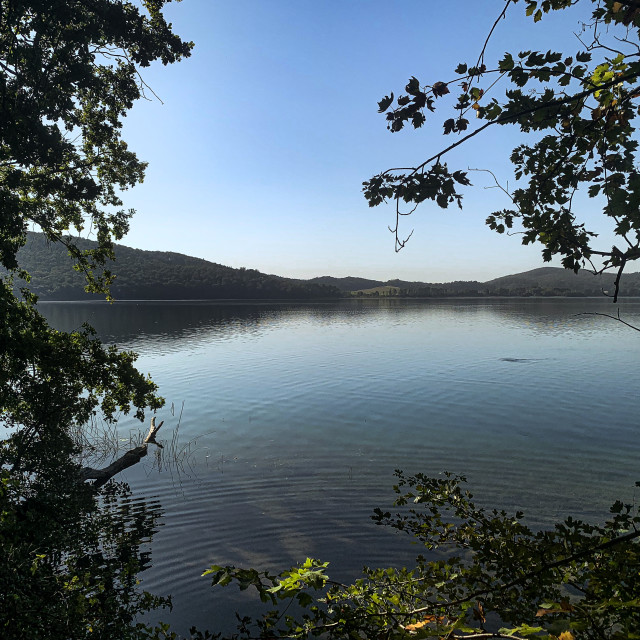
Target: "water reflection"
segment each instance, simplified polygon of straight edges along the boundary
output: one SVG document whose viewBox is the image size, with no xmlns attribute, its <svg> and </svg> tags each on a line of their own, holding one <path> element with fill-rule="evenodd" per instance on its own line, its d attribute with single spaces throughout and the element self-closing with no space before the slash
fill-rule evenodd
<svg viewBox="0 0 640 640">
<path fill-rule="evenodd" d="M 212 626 L 212 609 L 234 610 L 235 592 L 224 593 L 231 601 L 214 600 L 199 572 L 212 563 L 258 564 L 275 570 L 311 555 L 331 561 L 347 580 L 363 565 L 408 564 L 416 549 L 398 546 L 398 538 L 368 523 L 373 506 L 390 507 L 393 468 L 437 474 L 445 468 L 469 476 L 475 494 L 488 505 L 524 510 L 538 523 L 547 524 L 566 510 L 598 519 L 616 496 L 630 500 L 640 448 L 637 437 L 637 334 L 606 318 L 576 315 L 585 311 L 612 312 L 608 300 L 564 299 L 378 300 L 319 304 L 117 303 L 111 306 L 89 303 L 39 305 L 54 325 L 68 330 L 88 319 L 104 339 L 141 351 L 140 368 L 151 371 L 169 405 L 185 406 L 179 436 L 193 445 L 188 478 L 154 470 L 149 461 L 128 472 L 128 479 L 140 492 L 161 494 L 168 514 L 154 541 L 156 561 L 143 580 L 152 589 L 176 594 L 175 620 L 184 625 Z M 625 319 L 640 325 L 640 304 L 636 300 L 620 306 Z M 171 438 L 178 418 L 167 411 L 164 437 Z M 122 429 L 137 427 L 124 418 Z"/>
<path fill-rule="evenodd" d="M 584 313 L 616 313 L 619 306 L 624 319 L 633 324 L 640 324 L 640 302 L 636 299 L 614 306 L 606 299 L 527 299 L 400 300 L 396 299 L 352 300 L 335 303 L 273 303 L 167 302 L 127 301 L 110 304 L 99 302 L 40 303 L 39 309 L 54 327 L 67 331 L 77 329 L 86 321 L 93 326 L 104 341 L 130 345 L 140 341 L 164 343 L 183 340 L 223 340 L 237 336 L 252 337 L 293 319 L 297 322 L 307 322 L 317 325 L 351 325 L 400 319 L 405 323 L 408 315 L 415 321 L 445 323 L 489 322 L 545 334 L 559 334 L 598 329 L 605 325 L 608 330 L 627 331 L 612 320 Z"/>
<path fill-rule="evenodd" d="M 86 637 L 88 631 L 100 638 L 130 637 L 131 627 L 140 614 L 169 604 L 168 600 L 143 593 L 139 586 L 139 578 L 151 565 L 151 538 L 157 530 L 162 510 L 158 500 L 134 497 L 126 484 L 113 482 L 103 487 L 98 496 L 85 485 L 78 485 L 71 469 L 66 469 L 54 492 L 47 483 L 26 484 L 1 495 L 3 517 L 0 523 L 0 537 L 2 541 L 2 638 L 40 637 L 73 638 Z"/>
<path fill-rule="evenodd" d="M 129 344 L 141 340 L 191 340 L 194 335 L 207 334 L 208 339 L 258 331 L 269 322 L 270 309 L 251 305 L 227 305 L 200 303 L 182 303 L 126 302 L 110 304 L 102 303 L 41 303 L 38 308 L 54 327 L 67 331 L 79 328 L 85 321 L 93 326 L 104 341 Z"/>
</svg>

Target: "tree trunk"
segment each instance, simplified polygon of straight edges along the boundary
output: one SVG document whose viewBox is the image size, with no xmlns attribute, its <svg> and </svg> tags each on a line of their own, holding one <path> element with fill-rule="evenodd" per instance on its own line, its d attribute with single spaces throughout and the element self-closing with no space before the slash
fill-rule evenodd
<svg viewBox="0 0 640 640">
<path fill-rule="evenodd" d="M 103 469 L 97 469 L 89 467 L 83 467 L 79 475 L 83 481 L 90 480 L 94 480 L 93 486 L 97 488 L 101 487 L 113 477 L 122 471 L 138 463 L 141 459 L 148 454 L 148 444 L 155 444 L 162 449 L 162 445 L 156 441 L 156 435 L 163 424 L 162 420 L 157 426 L 155 422 L 155 417 L 152 417 L 149 431 L 143 442 L 143 444 L 128 451 Z"/>
</svg>

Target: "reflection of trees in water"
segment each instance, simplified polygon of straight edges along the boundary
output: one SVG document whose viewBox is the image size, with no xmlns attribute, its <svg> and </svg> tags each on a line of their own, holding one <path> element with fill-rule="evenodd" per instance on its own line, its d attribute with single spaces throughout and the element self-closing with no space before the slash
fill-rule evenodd
<svg viewBox="0 0 640 640">
<path fill-rule="evenodd" d="M 80 328 L 83 322 L 87 322 L 95 328 L 101 338 L 107 342 L 116 342 L 123 346 L 142 338 L 147 343 L 155 339 L 159 341 L 189 339 L 197 336 L 201 339 L 221 339 L 242 334 L 256 334 L 269 329 L 275 325 L 292 317 L 306 317 L 316 319 L 329 319 L 337 316 L 354 317 L 354 309 L 350 305 L 286 303 L 259 303 L 155 302 L 121 302 L 110 305 L 106 303 L 48 303 L 40 305 L 40 310 L 54 327 L 68 331 Z"/>
<path fill-rule="evenodd" d="M 168 303 L 123 302 L 114 304 L 56 303 L 40 305 L 40 310 L 57 329 L 72 330 L 87 322 L 93 326 L 103 340 L 126 344 L 144 337 L 145 341 L 155 338 L 174 339 L 188 338 L 204 332 L 212 335 L 255 331 L 274 314 L 286 311 L 289 305 L 217 304 L 172 302 Z"/>
<path fill-rule="evenodd" d="M 146 548 L 158 526 L 162 511 L 158 501 L 132 497 L 129 487 L 123 483 L 109 483 L 97 495 L 87 486 L 69 481 L 64 492 L 34 485 L 28 495 L 7 477 L 0 493 L 0 539 L 3 543 L 0 558 L 0 609 L 1 633 L 3 638 L 78 638 L 88 636 L 109 639 L 130 637 L 132 624 L 142 612 L 168 605 L 168 600 L 140 591 L 138 574 L 150 566 L 150 553 Z"/>
<path fill-rule="evenodd" d="M 611 312 L 614 307 L 609 299 L 555 299 L 543 298 L 407 300 L 388 298 L 384 299 L 349 300 L 333 303 L 259 303 L 155 302 L 83 303 L 49 303 L 40 305 L 40 310 L 54 327 L 67 331 L 79 328 L 83 322 L 89 322 L 103 340 L 134 348 L 139 340 L 149 343 L 166 343 L 185 340 L 212 341 L 259 334 L 293 318 L 323 325 L 337 323 L 355 324 L 372 322 L 379 318 L 411 313 L 429 316 L 438 315 L 443 322 L 448 317 L 460 319 L 470 316 L 497 318 L 500 324 L 523 328 L 537 333 L 552 334 L 595 329 L 608 320 L 599 317 L 578 315 L 588 311 Z M 622 303 L 621 312 L 633 324 L 639 324 L 640 301 L 633 300 Z"/>
<path fill-rule="evenodd" d="M 492 313 L 501 316 L 501 320 L 506 321 L 537 334 L 562 335 L 579 333 L 584 334 L 600 331 L 606 323 L 606 331 L 622 329 L 611 321 L 601 317 L 584 315 L 586 313 L 611 313 L 620 307 L 621 314 L 634 324 L 640 323 L 640 301 L 636 299 L 613 305 L 611 299 L 604 297 L 593 299 L 575 298 L 558 300 L 546 299 L 529 299 L 521 301 L 517 304 L 510 304 L 504 301 L 496 301 L 497 304 L 488 306 Z"/>
<path fill-rule="evenodd" d="M 497 298 L 487 299 L 469 298 L 418 300 L 386 299 L 357 301 L 365 309 L 401 314 L 409 310 L 419 313 L 430 314 L 439 313 L 442 317 L 461 318 L 475 317 L 479 320 L 484 316 L 490 317 L 492 323 L 531 331 L 535 333 L 552 335 L 599 330 L 604 323 L 608 323 L 607 330 L 616 328 L 611 320 L 596 316 L 582 315 L 591 312 L 608 313 L 617 313 L 618 307 L 622 317 L 636 326 L 640 325 L 640 299 L 621 300 L 617 305 L 613 305 L 610 298 L 602 296 L 598 298 Z M 624 331 L 619 325 L 617 329 Z"/>
</svg>

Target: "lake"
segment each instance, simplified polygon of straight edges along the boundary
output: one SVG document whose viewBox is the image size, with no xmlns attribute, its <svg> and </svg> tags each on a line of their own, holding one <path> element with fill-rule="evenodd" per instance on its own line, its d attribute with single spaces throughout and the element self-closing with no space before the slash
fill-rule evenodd
<svg viewBox="0 0 640 640">
<path fill-rule="evenodd" d="M 530 299 L 362 300 L 311 304 L 174 302 L 40 303 L 40 308 L 55 327 L 70 330 L 89 320 L 104 340 L 140 352 L 139 369 L 152 374 L 168 404 L 159 414 L 165 446 L 163 457 L 152 455 L 123 475 L 137 496 L 159 501 L 164 511 L 163 523 L 152 541 L 153 566 L 141 575 L 143 587 L 158 594 L 173 593 L 174 611 L 157 614 L 183 632 L 192 624 L 213 630 L 232 627 L 234 609 L 250 609 L 254 599 L 232 587 L 214 591 L 200 575 L 210 564 L 232 564 L 273 570 L 284 569 L 310 556 L 330 561 L 329 574 L 338 579 L 354 578 L 362 566 L 407 565 L 420 550 L 408 538 L 376 526 L 368 519 L 374 507 L 390 508 L 394 469 L 437 474 L 445 469 L 466 475 L 477 502 L 510 510 L 524 510 L 530 523 L 541 527 L 568 513 L 601 520 L 614 499 L 634 500 L 634 482 L 639 479 L 638 399 L 640 334 L 612 320 L 582 312 L 614 313 L 617 307 L 605 299 Z M 124 448 L 142 427 L 125 416 L 117 429 Z M 640 325 L 640 299 L 619 305 L 624 320 Z"/>
</svg>

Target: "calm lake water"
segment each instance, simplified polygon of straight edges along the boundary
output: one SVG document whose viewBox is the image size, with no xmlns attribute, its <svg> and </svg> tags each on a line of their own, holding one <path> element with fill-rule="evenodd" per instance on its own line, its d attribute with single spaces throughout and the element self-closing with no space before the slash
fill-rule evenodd
<svg viewBox="0 0 640 640">
<path fill-rule="evenodd" d="M 167 401 L 161 435 L 177 456 L 150 457 L 124 475 L 136 495 L 161 502 L 164 520 L 152 543 L 153 567 L 141 574 L 143 587 L 153 592 L 174 595 L 174 611 L 157 615 L 184 631 L 192 624 L 211 629 L 230 628 L 235 608 L 247 609 L 253 600 L 233 587 L 214 591 L 200 575 L 211 563 L 283 569 L 310 556 L 330 561 L 330 575 L 340 579 L 354 578 L 362 566 L 407 565 L 420 550 L 408 539 L 369 522 L 373 507 L 391 507 L 394 469 L 435 474 L 445 469 L 466 475 L 479 503 L 527 512 L 531 523 L 542 526 L 567 513 L 601 520 L 614 499 L 634 500 L 634 482 L 639 479 L 638 403 L 640 334 L 610 320 L 580 312 L 615 312 L 616 307 L 605 299 L 388 300 L 306 304 L 218 303 L 41 303 L 40 308 L 56 327 L 70 330 L 89 320 L 104 340 L 140 352 L 139 368 L 152 374 Z M 622 318 L 640 326 L 640 300 L 620 304 Z M 140 426 L 125 416 L 118 427 L 123 447 Z"/>
</svg>

